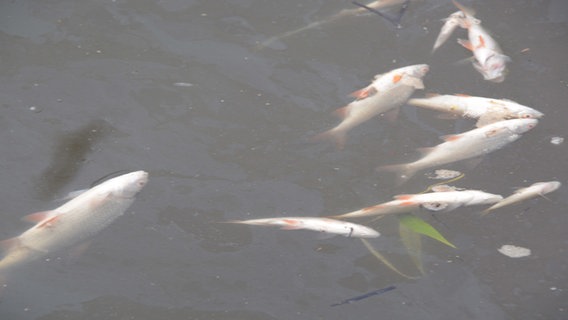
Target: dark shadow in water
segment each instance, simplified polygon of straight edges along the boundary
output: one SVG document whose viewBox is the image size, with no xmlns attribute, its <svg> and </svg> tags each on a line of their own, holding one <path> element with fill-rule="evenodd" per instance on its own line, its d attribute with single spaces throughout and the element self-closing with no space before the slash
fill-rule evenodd
<svg viewBox="0 0 568 320">
<path fill-rule="evenodd" d="M 82 127 L 75 131 L 67 133 L 61 137 L 54 148 L 53 156 L 49 166 L 44 170 L 37 185 L 37 193 L 40 198 L 44 200 L 52 197 L 60 191 L 76 174 L 85 161 L 89 153 L 93 152 L 93 146 L 112 130 L 111 126 L 105 121 L 101 119 L 97 119 Z"/>
</svg>

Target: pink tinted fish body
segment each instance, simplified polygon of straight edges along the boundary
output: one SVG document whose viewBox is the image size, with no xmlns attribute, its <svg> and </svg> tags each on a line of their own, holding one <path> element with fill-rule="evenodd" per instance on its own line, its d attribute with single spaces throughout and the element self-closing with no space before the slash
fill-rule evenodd
<svg viewBox="0 0 568 320">
<path fill-rule="evenodd" d="M 513 194 L 485 210 L 484 209 L 484 213 L 488 213 L 493 210 L 509 205 L 513 204 L 533 198 L 540 196 L 544 196 L 546 194 L 554 191 L 558 189 L 562 184 L 558 181 L 550 181 L 548 182 L 539 182 L 535 183 L 528 187 L 516 190 Z"/>
<path fill-rule="evenodd" d="M 460 21 L 466 16 L 460 11 L 451 14 L 448 18 L 444 19 L 444 23 L 438 36 L 433 47 L 432 52 L 433 52 L 443 45 L 447 41 L 451 35 L 460 24 Z"/>
<path fill-rule="evenodd" d="M 433 204 L 439 204 L 444 211 L 450 211 L 462 206 L 478 205 L 483 204 L 489 204 L 497 202 L 504 198 L 499 195 L 493 194 L 478 190 L 464 190 L 462 191 L 450 191 L 415 194 L 406 194 L 394 196 L 395 200 L 362 209 L 348 213 L 336 216 L 333 218 L 352 218 L 401 213 L 412 211 L 422 205 Z"/>
<path fill-rule="evenodd" d="M 37 222 L 34 226 L 17 237 L 2 241 L 7 251 L 0 263 L 0 270 L 4 270 L 39 258 L 56 251 L 79 243 L 97 234 L 125 212 L 135 199 L 135 195 L 144 187 L 148 179 L 148 174 L 143 171 L 136 171 L 108 180 L 86 191 L 54 210 L 28 215 L 27 220 Z"/>
<path fill-rule="evenodd" d="M 421 158 L 411 163 L 379 167 L 378 170 L 383 171 L 392 171 L 398 174 L 397 179 L 399 184 L 407 180 L 411 177 L 418 171 L 429 168 L 472 158 L 486 154 L 502 148 L 506 145 L 519 139 L 523 133 L 529 131 L 537 125 L 538 120 L 534 119 L 512 119 L 497 122 L 459 134 L 441 137 L 446 141 L 434 147 L 423 150 L 425 155 Z"/>
<path fill-rule="evenodd" d="M 400 106 L 405 103 L 415 90 L 425 88 L 421 78 L 427 73 L 429 69 L 428 65 L 422 64 L 420 65 L 413 65 L 393 70 L 381 75 L 377 75 L 372 83 L 368 86 L 360 90 L 356 91 L 351 95 L 358 99 L 349 104 L 345 107 L 338 109 L 335 113 L 343 119 L 341 123 L 334 128 L 316 136 L 316 140 L 326 139 L 333 140 L 340 149 L 344 146 L 346 138 L 347 132 L 353 128 L 377 115 L 387 112 Z"/>
<path fill-rule="evenodd" d="M 262 219 L 242 220 L 228 221 L 228 223 L 234 223 L 254 225 L 277 226 L 285 230 L 296 230 L 303 229 L 316 231 L 326 233 L 342 235 L 347 237 L 370 238 L 374 238 L 380 235 L 376 230 L 362 225 L 352 223 L 333 219 L 317 217 L 284 217 L 280 218 L 270 218 Z"/>
<path fill-rule="evenodd" d="M 512 119 L 540 119 L 544 114 L 532 108 L 507 99 L 497 99 L 464 95 L 434 95 L 427 98 L 414 98 L 409 100 L 408 104 L 437 111 L 454 114 L 461 117 L 478 119 L 477 127 L 480 127 L 498 121 Z"/>
<path fill-rule="evenodd" d="M 476 70 L 482 74 L 485 80 L 499 83 L 504 81 L 507 72 L 506 63 L 511 61 L 510 57 L 504 54 L 499 45 L 489 33 L 481 25 L 481 21 L 474 18 L 472 10 L 461 5 L 454 0 L 452 0 L 457 7 L 464 13 L 465 18 L 461 19 L 460 26 L 468 30 L 468 40 L 458 39 L 458 42 L 467 49 L 473 52 L 476 61 L 473 64 Z"/>
</svg>

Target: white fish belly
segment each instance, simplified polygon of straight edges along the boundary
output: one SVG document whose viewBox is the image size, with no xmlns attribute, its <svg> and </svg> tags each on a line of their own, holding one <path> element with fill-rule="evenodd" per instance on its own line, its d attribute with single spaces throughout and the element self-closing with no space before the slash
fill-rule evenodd
<svg viewBox="0 0 568 320">
<path fill-rule="evenodd" d="M 74 211 L 63 214 L 55 221 L 51 224 L 42 226 L 38 225 L 22 234 L 19 238 L 22 246 L 38 251 L 47 253 L 58 250 L 65 247 L 71 246 L 89 238 L 96 234 L 113 222 L 117 218 L 132 204 L 135 198 L 121 199 L 109 200 L 95 208 L 78 208 Z"/>
</svg>

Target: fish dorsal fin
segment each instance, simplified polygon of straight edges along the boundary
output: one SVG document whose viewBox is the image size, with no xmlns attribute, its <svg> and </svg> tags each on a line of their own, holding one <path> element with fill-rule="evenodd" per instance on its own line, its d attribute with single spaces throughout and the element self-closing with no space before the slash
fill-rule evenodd
<svg viewBox="0 0 568 320">
<path fill-rule="evenodd" d="M 467 7 L 461 4 L 454 0 L 452 0 L 452 1 L 457 8 L 465 14 L 472 17 L 475 16 L 476 11 L 472 8 Z"/>
<path fill-rule="evenodd" d="M 37 228 L 49 228 L 53 227 L 56 222 L 60 217 L 59 215 L 55 215 L 50 217 L 40 222 L 37 226 Z"/>
<path fill-rule="evenodd" d="M 439 138 L 442 139 L 442 140 L 447 142 L 459 140 L 462 136 L 461 134 L 452 134 L 450 135 L 444 135 Z"/>
<path fill-rule="evenodd" d="M 357 99 L 364 99 L 370 96 L 376 95 L 377 91 L 374 87 L 370 86 L 364 88 L 363 89 L 357 90 L 348 95 Z"/>
<path fill-rule="evenodd" d="M 422 148 L 418 148 L 417 151 L 421 153 L 422 156 L 424 156 L 432 152 L 435 148 L 436 147 L 424 147 Z"/>
<path fill-rule="evenodd" d="M 412 198 L 416 195 L 410 194 L 401 194 L 399 195 L 395 195 L 393 198 L 397 200 L 409 200 L 414 199 Z"/>
<path fill-rule="evenodd" d="M 457 93 L 453 95 L 456 95 L 454 96 L 463 97 L 472 97 L 471 95 L 462 93 Z"/>
<path fill-rule="evenodd" d="M 333 112 L 333 115 L 341 119 L 345 119 L 349 114 L 350 110 L 350 105 L 348 105 L 338 109 Z"/>
<path fill-rule="evenodd" d="M 374 76 L 374 79 L 375 81 L 378 80 L 383 77 L 386 73 L 381 73 L 383 74 L 378 74 Z"/>
<path fill-rule="evenodd" d="M 45 211 L 33 213 L 25 216 L 21 220 L 29 222 L 34 223 L 38 223 L 55 214 L 57 213 L 53 210 L 48 210 L 50 211 Z"/>
<path fill-rule="evenodd" d="M 81 189 L 83 190 L 78 190 L 70 192 L 64 197 L 56 200 L 59 202 L 66 201 L 67 201 L 75 198 L 89 190 L 90 189 Z"/>
<path fill-rule="evenodd" d="M 427 98 L 431 98 L 441 96 L 439 93 L 425 93 L 425 97 Z"/>
<path fill-rule="evenodd" d="M 20 245 L 20 241 L 19 237 L 14 237 L 12 238 L 11 238 L 0 241 L 0 248 L 4 251 L 6 252 Z"/>
</svg>

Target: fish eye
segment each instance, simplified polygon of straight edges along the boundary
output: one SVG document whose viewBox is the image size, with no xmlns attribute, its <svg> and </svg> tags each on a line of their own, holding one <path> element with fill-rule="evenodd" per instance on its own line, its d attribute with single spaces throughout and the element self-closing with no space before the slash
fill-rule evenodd
<svg viewBox="0 0 568 320">
<path fill-rule="evenodd" d="M 533 117 L 529 114 L 524 114 L 520 117 L 527 119 L 528 119 Z"/>
</svg>

